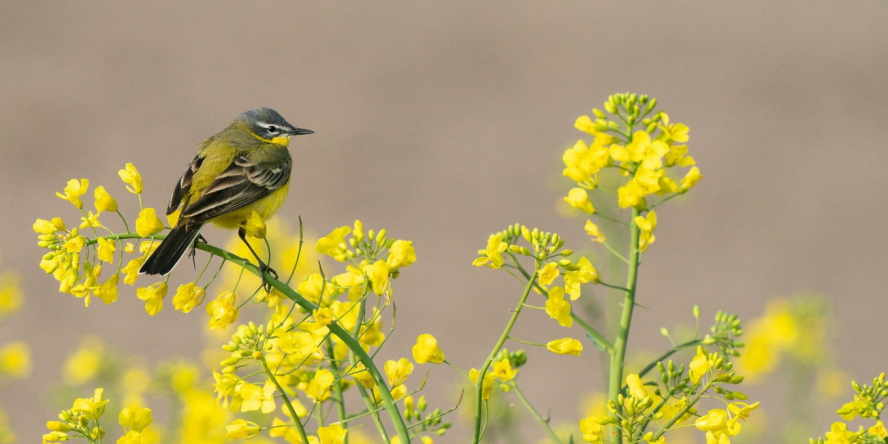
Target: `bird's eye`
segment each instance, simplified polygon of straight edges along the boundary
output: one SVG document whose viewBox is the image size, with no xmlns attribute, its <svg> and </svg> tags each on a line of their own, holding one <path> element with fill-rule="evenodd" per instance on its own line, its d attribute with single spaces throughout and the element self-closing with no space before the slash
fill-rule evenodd
<svg viewBox="0 0 888 444">
<path fill-rule="evenodd" d="M 273 125 L 272 125 L 267 128 L 269 133 L 272 133 L 277 132 L 277 128 Z"/>
</svg>

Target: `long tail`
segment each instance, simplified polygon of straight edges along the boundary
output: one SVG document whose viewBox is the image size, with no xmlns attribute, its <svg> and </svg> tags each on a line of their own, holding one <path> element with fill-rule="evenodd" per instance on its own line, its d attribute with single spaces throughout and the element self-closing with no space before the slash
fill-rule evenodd
<svg viewBox="0 0 888 444">
<path fill-rule="evenodd" d="M 192 246 L 203 224 L 191 225 L 183 223 L 173 228 L 167 236 L 141 267 L 139 271 L 140 273 L 152 275 L 166 275 L 175 267 L 188 248 Z"/>
</svg>

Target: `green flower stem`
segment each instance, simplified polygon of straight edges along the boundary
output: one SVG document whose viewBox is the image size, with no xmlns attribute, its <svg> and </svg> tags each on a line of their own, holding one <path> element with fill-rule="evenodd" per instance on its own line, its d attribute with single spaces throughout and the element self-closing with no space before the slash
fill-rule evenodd
<svg viewBox="0 0 888 444">
<path fill-rule="evenodd" d="M 551 427 L 548 420 L 542 417 L 539 413 L 528 400 L 518 386 L 517 382 L 513 380 L 511 385 L 518 398 L 531 414 L 543 427 L 553 442 L 557 444 L 561 444 L 561 442 L 557 435 Z"/>
<path fill-rule="evenodd" d="M 692 408 L 708 390 L 713 385 L 713 381 L 712 379 L 699 391 L 697 395 L 692 398 L 684 408 L 683 408 L 671 419 L 654 434 L 652 441 L 655 441 L 660 438 L 663 434 Z"/>
<path fill-rule="evenodd" d="M 495 357 L 503 347 L 522 310 L 527 299 L 536 282 L 537 277 L 541 262 L 536 259 L 534 271 L 528 278 L 528 282 L 520 299 L 505 329 L 481 368 L 478 373 L 476 382 L 475 383 L 476 389 L 475 422 L 474 427 L 473 444 L 479 444 L 482 435 L 481 430 L 483 402 L 482 396 L 485 376 Z"/>
<path fill-rule="evenodd" d="M 371 417 L 384 443 L 389 443 L 390 439 L 386 430 L 380 419 L 379 410 L 367 390 L 359 383 L 356 385 L 360 395 L 367 406 L 368 410 L 372 412 Z M 366 292 L 369 291 L 365 284 L 362 290 L 363 294 L 360 303 L 360 308 L 358 314 L 358 318 L 355 324 L 353 336 L 357 337 L 364 322 L 366 303 Z M 350 357 L 353 369 L 356 364 L 356 356 L 352 353 Z"/>
<path fill-rule="evenodd" d="M 334 390 L 335 400 L 337 407 L 338 417 L 340 421 L 347 418 L 347 414 L 343 394 L 342 385 L 340 381 L 336 381 L 334 385 Z M 334 374 L 339 375 L 340 371 L 335 359 L 329 359 L 330 366 Z M 326 340 L 326 347 L 329 357 L 334 358 L 334 350 L 331 340 Z M 348 436 L 346 435 L 343 441 L 343 444 L 348 444 Z"/>
<path fill-rule="evenodd" d="M 634 221 L 639 214 L 639 210 L 633 207 L 630 222 L 630 257 L 625 295 L 618 333 L 613 345 L 610 364 L 608 391 L 608 400 L 616 402 L 621 389 L 627 344 L 635 302 L 638 267 L 639 267 L 640 252 L 638 247 L 640 232 L 639 228 Z M 614 444 L 622 444 L 622 436 L 615 433 L 611 441 Z"/>
<path fill-rule="evenodd" d="M 666 359 L 673 354 L 681 350 L 692 347 L 703 343 L 703 339 L 695 339 L 690 341 L 677 345 L 654 360 L 646 366 L 638 373 L 639 377 L 643 377 L 654 368 L 656 367 L 657 363 L 661 362 Z"/>
<path fill-rule="evenodd" d="M 613 346 L 610 341 L 606 339 L 603 335 L 573 312 L 571 314 L 572 319 L 602 348 L 610 354 L 613 354 Z M 521 265 L 513 254 L 510 251 L 509 253 L 515 264 L 515 266 L 526 279 L 530 279 L 530 275 Z M 536 282 L 533 286 L 545 296 L 548 296 L 548 291 Z"/>
<path fill-rule="evenodd" d="M 344 328 L 335 321 L 328 325 L 330 332 L 340 338 L 346 345 L 364 365 L 380 387 L 380 394 L 385 408 L 388 412 L 402 444 L 407 444 L 411 442 L 406 425 L 399 409 L 391 395 L 385 379 L 371 358 L 364 350 L 358 341 Z M 251 262 L 227 251 L 207 244 L 197 243 L 196 248 L 217 256 L 246 269 L 258 277 L 263 277 L 263 273 Z M 317 307 L 284 283 L 265 272 L 266 282 L 310 313 Z M 136 233 L 124 233 L 103 237 L 107 239 L 130 239 L 143 238 Z M 148 239 L 160 240 L 165 239 L 165 235 L 156 234 L 148 237 Z M 96 239 L 90 239 L 86 243 L 96 243 Z"/>
<path fill-rule="evenodd" d="M 303 442 L 308 443 L 308 437 L 300 419 L 297 414 L 288 396 L 273 373 L 272 373 L 263 357 L 260 361 L 264 371 L 269 378 L 274 384 L 280 393 L 283 400 L 294 422 Z"/>
</svg>

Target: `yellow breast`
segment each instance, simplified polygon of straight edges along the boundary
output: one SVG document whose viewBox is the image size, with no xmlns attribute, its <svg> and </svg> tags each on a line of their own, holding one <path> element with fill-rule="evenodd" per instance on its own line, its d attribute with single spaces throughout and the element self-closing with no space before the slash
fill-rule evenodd
<svg viewBox="0 0 888 444">
<path fill-rule="evenodd" d="M 287 195 L 290 182 L 288 181 L 284 186 L 274 191 L 267 196 L 255 202 L 233 212 L 219 216 L 211 220 L 212 223 L 223 228 L 230 229 L 234 229 L 239 227 L 244 224 L 247 218 L 255 211 L 259 214 L 260 218 L 265 221 L 271 218 L 280 208 L 283 204 Z"/>
</svg>

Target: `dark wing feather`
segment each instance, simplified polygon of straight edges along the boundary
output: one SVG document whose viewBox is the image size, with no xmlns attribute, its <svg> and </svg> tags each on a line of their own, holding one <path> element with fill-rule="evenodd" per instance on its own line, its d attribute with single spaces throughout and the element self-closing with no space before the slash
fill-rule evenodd
<svg viewBox="0 0 888 444">
<path fill-rule="evenodd" d="M 198 171 L 203 161 L 203 157 L 197 156 L 190 164 L 188 168 L 176 185 L 168 206 L 166 214 L 169 215 L 175 212 L 182 203 L 183 198 L 188 194 L 194 174 Z"/>
<path fill-rule="evenodd" d="M 230 166 L 211 183 L 199 198 L 189 203 L 182 216 L 190 219 L 191 223 L 202 223 L 220 215 L 237 210 L 257 201 L 284 186 L 290 179 L 291 163 L 271 165 L 252 162 L 244 156 L 238 156 Z"/>
</svg>

